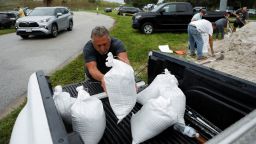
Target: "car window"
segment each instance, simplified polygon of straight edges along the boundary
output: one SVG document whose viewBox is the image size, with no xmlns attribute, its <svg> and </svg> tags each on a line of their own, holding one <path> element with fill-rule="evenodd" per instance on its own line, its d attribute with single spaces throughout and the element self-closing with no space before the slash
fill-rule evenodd
<svg viewBox="0 0 256 144">
<path fill-rule="evenodd" d="M 0 18 L 3 19 L 1 18 L 6 18 L 7 17 L 6 14 L 2 13 L 0 13 Z"/>
<path fill-rule="evenodd" d="M 68 10 L 64 8 L 63 11 L 64 9 L 64 14 L 67 14 L 69 11 Z"/>
<path fill-rule="evenodd" d="M 169 13 L 170 12 L 176 12 L 176 5 L 167 5 L 163 7 L 164 11 L 165 12 Z"/>
<path fill-rule="evenodd" d="M 187 10 L 186 5 L 177 5 L 176 9 L 177 7 L 176 11 L 177 10 L 176 12 L 186 12 Z"/>
<path fill-rule="evenodd" d="M 9 18 L 16 18 L 16 15 L 12 13 L 9 13 L 7 14 Z"/>
<path fill-rule="evenodd" d="M 67 14 L 68 12 L 68 10 L 64 8 L 61 8 L 60 10 L 62 14 Z"/>
<path fill-rule="evenodd" d="M 54 10 L 54 8 L 37 8 L 39 9 L 35 9 L 28 15 L 33 16 L 54 16 L 55 15 Z"/>
<path fill-rule="evenodd" d="M 165 4 L 163 3 L 159 5 L 157 5 L 153 10 L 152 8 L 151 12 L 157 12 L 160 8 L 161 10 L 161 7 Z"/>
<path fill-rule="evenodd" d="M 57 13 L 62 13 L 63 15 L 63 13 L 60 8 L 57 8 L 55 13 L 56 13 L 57 16 Z"/>
</svg>

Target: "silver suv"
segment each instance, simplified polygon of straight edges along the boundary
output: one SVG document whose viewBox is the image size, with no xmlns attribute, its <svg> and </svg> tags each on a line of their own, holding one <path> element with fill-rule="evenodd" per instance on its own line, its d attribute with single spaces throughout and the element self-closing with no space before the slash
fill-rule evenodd
<svg viewBox="0 0 256 144">
<path fill-rule="evenodd" d="M 66 30 L 71 31 L 73 27 L 73 16 L 69 9 L 65 7 L 36 7 L 28 16 L 20 18 L 17 20 L 15 25 L 16 29 L 16 34 L 21 36 L 24 39 L 28 38 L 30 34 L 31 35 L 52 35 L 50 36 L 55 37 L 57 36 L 59 31 L 64 30 Z"/>
</svg>

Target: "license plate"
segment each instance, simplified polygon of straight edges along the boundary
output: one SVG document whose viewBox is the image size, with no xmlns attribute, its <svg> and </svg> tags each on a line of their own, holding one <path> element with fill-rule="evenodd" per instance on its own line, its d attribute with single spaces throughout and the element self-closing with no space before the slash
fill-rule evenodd
<svg viewBox="0 0 256 144">
<path fill-rule="evenodd" d="M 26 29 L 26 32 L 32 32 L 32 29 Z"/>
</svg>

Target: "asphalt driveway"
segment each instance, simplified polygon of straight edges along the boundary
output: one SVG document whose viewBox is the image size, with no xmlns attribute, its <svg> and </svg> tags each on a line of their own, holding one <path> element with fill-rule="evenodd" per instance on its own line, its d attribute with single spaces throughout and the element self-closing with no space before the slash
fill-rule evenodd
<svg viewBox="0 0 256 144">
<path fill-rule="evenodd" d="M 102 15 L 98 15 L 94 13 L 86 12 L 74 12 L 74 23 L 73 32 L 65 31 L 59 34 L 57 38 L 41 37 L 37 37 L 29 39 L 24 40 L 18 36 L 14 33 L 0 36 L 0 118 L 7 112 L 10 107 L 20 99 L 26 95 L 27 85 L 29 77 L 32 73 L 39 70 L 43 70 L 47 74 L 52 72 L 59 67 L 69 61 L 76 56 L 81 53 L 84 45 L 90 38 L 91 29 L 98 25 L 103 25 L 109 28 L 114 24 L 114 20 L 110 17 Z"/>
</svg>

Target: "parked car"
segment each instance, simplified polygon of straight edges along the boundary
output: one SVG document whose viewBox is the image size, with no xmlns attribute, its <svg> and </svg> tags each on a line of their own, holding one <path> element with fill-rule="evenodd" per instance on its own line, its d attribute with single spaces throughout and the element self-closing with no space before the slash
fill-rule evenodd
<svg viewBox="0 0 256 144">
<path fill-rule="evenodd" d="M 134 7 L 123 7 L 125 6 L 121 7 L 120 8 L 117 14 L 120 15 L 127 15 L 125 14 L 131 15 L 142 11 L 138 8 Z"/>
<path fill-rule="evenodd" d="M 71 31 L 73 27 L 73 17 L 71 13 L 68 8 L 64 7 L 36 7 L 28 16 L 20 18 L 17 20 L 15 25 L 16 29 L 16 34 L 20 36 L 25 39 L 29 37 L 29 35 L 52 35 L 52 37 L 56 37 L 57 36 L 59 31 L 66 30 Z"/>
<path fill-rule="evenodd" d="M 133 20 L 132 24 L 132 28 L 140 30 L 144 33 L 146 34 L 150 34 L 154 32 L 155 31 L 183 31 L 187 30 L 187 27 L 191 20 L 194 14 L 193 9 L 191 4 L 187 2 L 171 2 L 167 3 L 163 3 L 159 5 L 155 8 L 149 12 L 140 12 L 134 15 L 132 19 Z M 224 12 L 215 12 L 207 11 L 207 13 L 203 18 L 208 20 L 212 22 L 214 22 L 219 19 L 224 17 Z"/>
<path fill-rule="evenodd" d="M 248 9 L 248 14 L 251 15 L 255 15 L 256 13 L 256 9 Z"/>
<path fill-rule="evenodd" d="M 18 17 L 16 13 L 12 12 L 0 12 L 0 29 L 1 27 L 8 28 L 9 28 L 15 25 L 15 23 Z"/>
<path fill-rule="evenodd" d="M 112 12 L 112 8 L 106 8 L 105 7 L 104 12 Z"/>
</svg>

